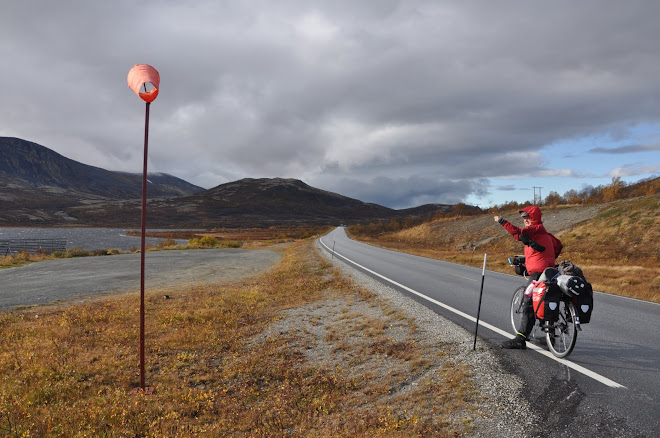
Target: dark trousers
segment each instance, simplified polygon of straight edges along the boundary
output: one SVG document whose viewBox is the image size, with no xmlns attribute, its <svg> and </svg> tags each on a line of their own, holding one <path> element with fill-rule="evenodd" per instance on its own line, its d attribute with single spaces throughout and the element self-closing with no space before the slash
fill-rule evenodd
<svg viewBox="0 0 660 438">
<path fill-rule="evenodd" d="M 533 309 L 533 301 L 531 296 L 529 297 L 525 296 L 523 299 L 523 308 L 521 321 L 519 329 L 519 333 L 526 337 L 530 334 L 535 324 L 536 320 Z M 529 282 L 528 284 L 539 279 L 542 273 L 529 273 Z"/>
</svg>

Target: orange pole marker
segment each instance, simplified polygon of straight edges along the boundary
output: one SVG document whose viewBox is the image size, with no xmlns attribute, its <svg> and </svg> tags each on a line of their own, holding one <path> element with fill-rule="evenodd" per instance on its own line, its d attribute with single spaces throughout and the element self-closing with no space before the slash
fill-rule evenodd
<svg viewBox="0 0 660 438">
<path fill-rule="evenodd" d="M 146 64 L 137 64 L 129 71 L 127 79 L 128 86 L 132 90 L 142 99 L 146 102 L 149 103 L 154 101 L 158 95 L 160 79 L 159 73 L 152 67 Z M 144 84 L 151 83 L 155 87 L 151 90 L 142 92 L 140 90 Z"/>
</svg>

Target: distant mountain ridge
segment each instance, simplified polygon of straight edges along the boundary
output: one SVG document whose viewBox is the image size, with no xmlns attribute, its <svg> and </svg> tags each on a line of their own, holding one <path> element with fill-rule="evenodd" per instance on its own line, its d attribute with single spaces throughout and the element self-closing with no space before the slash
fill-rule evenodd
<svg viewBox="0 0 660 438">
<path fill-rule="evenodd" d="M 428 217 L 439 211 L 449 211 L 452 205 L 432 204 L 402 210 L 396 210 L 315 188 L 295 179 L 273 178 L 248 178 L 228 183 L 206 190 L 167 174 L 149 174 L 147 223 L 148 227 L 262 227 L 276 225 L 335 225 L 410 217 Z M 15 138 L 0 137 L 0 226 L 43 226 L 64 225 L 110 227 L 138 227 L 140 220 L 141 175 L 110 171 L 76 162 L 35 143 Z"/>
<path fill-rule="evenodd" d="M 223 184 L 203 192 L 183 197 L 151 200 L 148 207 L 148 221 L 151 227 L 201 227 L 205 228 L 222 227 L 264 227 L 280 225 L 335 225 L 367 222 L 417 216 L 428 217 L 439 211 L 450 211 L 451 205 L 429 205 L 403 210 L 396 210 L 375 204 L 366 203 L 358 200 L 312 187 L 299 180 L 278 178 L 244 179 Z M 68 209 L 69 214 L 87 222 L 95 223 L 114 218 L 137 220 L 139 216 L 139 205 L 136 200 L 119 204 L 96 204 Z M 113 215 L 107 216 L 108 210 L 113 210 Z"/>
<path fill-rule="evenodd" d="M 39 144 L 12 137 L 0 137 L 0 182 L 23 185 L 30 187 L 52 187 L 114 199 L 140 198 L 142 189 L 142 175 L 137 173 L 117 172 L 83 164 L 65 157 Z M 150 197 L 165 196 L 184 196 L 205 190 L 171 175 L 151 172 L 148 176 L 150 183 L 147 193 Z"/>
</svg>

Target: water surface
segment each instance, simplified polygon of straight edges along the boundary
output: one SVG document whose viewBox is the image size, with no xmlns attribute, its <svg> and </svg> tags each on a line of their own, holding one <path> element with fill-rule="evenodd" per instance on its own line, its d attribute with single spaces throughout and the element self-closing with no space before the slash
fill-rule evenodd
<svg viewBox="0 0 660 438">
<path fill-rule="evenodd" d="M 116 248 L 122 251 L 129 251 L 136 248 L 139 249 L 141 244 L 139 236 L 127 236 L 126 232 L 132 230 L 128 229 L 75 228 L 0 228 L 0 240 L 19 239 L 62 239 L 66 240 L 66 249 L 79 248 L 88 250 Z M 165 239 L 160 238 L 151 238 L 147 237 L 146 243 L 153 246 Z M 185 243 L 185 240 L 177 240 L 177 243 Z M 159 231 L 157 230 L 147 230 L 150 231 Z"/>
</svg>

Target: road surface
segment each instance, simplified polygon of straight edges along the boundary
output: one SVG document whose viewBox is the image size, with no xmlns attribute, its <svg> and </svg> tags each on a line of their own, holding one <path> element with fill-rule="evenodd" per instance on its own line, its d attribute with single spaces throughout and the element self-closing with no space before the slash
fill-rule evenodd
<svg viewBox="0 0 660 438">
<path fill-rule="evenodd" d="M 486 342 L 497 350 L 505 367 L 526 380 L 525 395 L 536 408 L 543 421 L 548 436 L 660 437 L 660 333 L 658 329 L 660 318 L 660 305 L 596 292 L 592 321 L 579 333 L 576 348 L 566 360 L 558 360 L 537 345 L 525 351 L 513 350 L 499 350 L 499 344 L 508 337 L 513 337 L 509 313 L 510 300 L 514 289 L 526 281 L 521 277 L 486 271 L 479 329 L 480 342 Z M 482 269 L 463 266 L 378 248 L 349 239 L 341 227 L 321 238 L 322 246 L 337 258 L 356 267 L 382 282 L 397 289 L 474 332 L 479 297 Z"/>
</svg>

